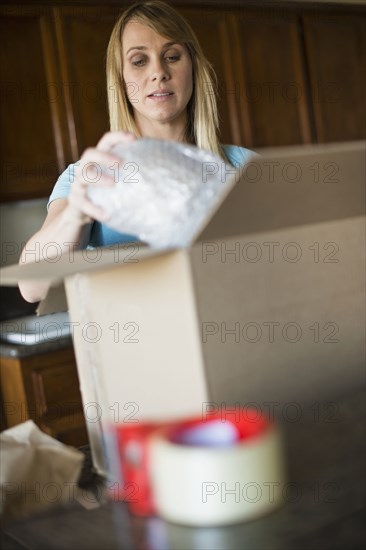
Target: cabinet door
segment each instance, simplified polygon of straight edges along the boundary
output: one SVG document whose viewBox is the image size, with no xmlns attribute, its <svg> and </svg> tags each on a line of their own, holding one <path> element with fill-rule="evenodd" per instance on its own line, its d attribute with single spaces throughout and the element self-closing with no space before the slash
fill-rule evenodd
<svg viewBox="0 0 366 550">
<path fill-rule="evenodd" d="M 62 8 L 55 9 L 56 32 L 62 79 L 65 85 L 65 95 L 69 138 L 72 150 L 72 156 L 74 161 L 78 159 L 85 148 L 89 146 L 95 146 L 104 133 L 109 130 L 109 121 L 107 101 L 105 64 L 107 48 L 111 32 L 120 11 L 118 7 L 106 7 L 102 5 L 93 7 L 86 6 L 82 7 Z"/>
<path fill-rule="evenodd" d="M 198 5 L 195 9 L 179 8 L 183 16 L 187 19 L 197 36 L 205 55 L 213 66 L 218 79 L 218 107 L 220 123 L 220 139 L 221 143 L 241 145 L 243 141 L 239 117 L 237 98 L 235 94 L 235 80 L 236 68 L 232 60 L 233 44 L 231 40 L 229 19 L 227 15 L 231 13 L 229 9 L 224 18 L 222 11 L 217 7 L 210 7 L 203 5 Z M 207 88 L 207 94 L 212 93 L 211 89 Z"/>
<path fill-rule="evenodd" d="M 316 125 L 317 141 L 322 142 L 342 141 L 364 139 L 366 135 L 366 60 L 366 19 L 364 14 L 354 15 L 325 13 L 327 14 L 311 14 L 304 16 L 304 31 Z"/>
<path fill-rule="evenodd" d="M 309 97 L 306 79 L 299 17 L 290 11 L 260 11 L 248 9 L 239 12 L 232 20 L 233 35 L 236 39 L 235 60 L 237 75 L 236 84 L 240 107 L 240 118 L 245 138 L 245 144 L 254 147 L 279 146 L 308 143 L 313 140 Z"/>
<path fill-rule="evenodd" d="M 3 410 L 7 427 L 11 427 L 32 418 L 44 432 L 66 443 L 77 446 L 83 445 L 88 442 L 76 364 L 73 347 L 56 350 L 23 358 L 0 357 L 0 376 L 4 405 Z"/>
<path fill-rule="evenodd" d="M 57 175 L 64 167 L 70 157 L 66 142 L 64 107 L 61 83 L 57 75 L 57 65 L 51 13 L 47 7 L 14 6 L 1 8 L 0 30 L 2 43 L 1 54 L 1 147 L 2 181 L 0 197 L 2 201 L 25 199 L 48 196 L 53 187 Z"/>
<path fill-rule="evenodd" d="M 28 388 L 32 388 L 32 397 L 29 401 L 30 412 L 33 413 L 32 406 L 34 406 L 36 417 L 42 429 L 57 439 L 68 444 L 79 446 L 88 442 L 79 387 L 79 383 L 73 349 L 69 348 L 52 354 L 44 354 L 24 361 L 23 368 L 24 377 Z"/>
</svg>

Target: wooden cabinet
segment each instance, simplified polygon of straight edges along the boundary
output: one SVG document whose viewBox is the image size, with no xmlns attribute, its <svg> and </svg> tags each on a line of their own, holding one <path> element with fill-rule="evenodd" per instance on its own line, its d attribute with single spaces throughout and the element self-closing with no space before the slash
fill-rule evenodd
<svg viewBox="0 0 366 550">
<path fill-rule="evenodd" d="M 357 5 L 297 2 L 265 2 L 260 6 L 248 0 L 220 2 L 214 0 L 202 3 L 180 0 L 170 1 L 190 22 L 218 76 L 221 141 L 251 148 L 361 139 L 366 138 L 365 89 L 366 22 L 364 9 Z M 24 0 L 24 4 L 5 5 L 0 8 L 2 45 L 2 174 L 1 199 L 6 201 L 49 196 L 58 175 L 69 162 L 77 160 L 87 146 L 94 145 L 109 127 L 106 92 L 105 59 L 108 40 L 115 21 L 126 4 L 116 0 L 69 2 L 65 5 L 53 2 L 34 4 Z"/>
<path fill-rule="evenodd" d="M 2 181 L 0 197 L 3 201 L 48 197 L 58 176 L 70 162 L 76 161 L 87 146 L 94 145 L 109 128 L 105 78 L 105 56 L 109 37 L 120 8 L 104 6 L 63 8 L 41 5 L 37 7 L 27 6 L 1 7 L 1 28 L 2 44 L 1 103 Z"/>
<path fill-rule="evenodd" d="M 366 24 L 364 13 L 359 16 L 344 14 L 317 14 L 313 13 L 304 16 L 304 30 L 305 42 L 309 71 L 309 81 L 312 97 L 316 131 L 315 141 L 322 142 L 365 139 L 366 135 Z"/>
<path fill-rule="evenodd" d="M 19 200 L 47 196 L 58 174 L 70 159 L 67 137 L 65 131 L 65 119 L 62 99 L 59 94 L 60 84 L 55 42 L 51 19 L 46 11 L 14 6 L 12 10 L 4 8 L 0 26 L 2 44 L 1 53 L 1 193 L 1 200 Z"/>
<path fill-rule="evenodd" d="M 250 8 L 243 10 L 225 5 L 221 8 L 202 6 L 198 9 L 180 9 L 181 13 L 187 18 L 196 34 L 207 57 L 214 67 L 218 78 L 218 101 L 222 142 L 253 147 L 278 146 L 312 142 L 314 138 L 311 123 L 311 110 L 301 38 L 301 25 L 299 16 L 296 12 L 284 15 L 282 11 L 269 11 Z"/>
<path fill-rule="evenodd" d="M 235 81 L 236 69 L 233 63 L 227 63 L 231 56 L 232 45 L 230 39 L 230 27 L 227 18 L 222 17 L 220 11 L 216 9 L 210 9 L 204 5 L 199 8 L 194 9 L 180 8 L 179 12 L 188 20 L 194 31 L 207 58 L 213 66 L 217 76 L 218 106 L 220 122 L 220 139 L 222 143 L 229 143 L 239 145 L 243 143 L 243 138 L 241 130 L 240 121 L 238 117 L 238 108 L 237 97 L 235 97 Z M 214 92 L 207 86 L 206 93 L 210 94 Z"/>
<path fill-rule="evenodd" d="M 237 90 L 239 101 L 238 117 L 241 123 L 243 141 L 250 147 L 281 146 L 294 144 L 309 143 L 313 140 L 311 129 L 311 106 L 309 102 L 305 70 L 300 37 L 300 24 L 298 14 L 289 14 L 284 18 L 279 14 L 253 11 L 250 18 L 239 15 L 233 17 L 232 26 L 237 45 L 235 51 L 240 52 L 235 61 L 237 72 Z"/>
<path fill-rule="evenodd" d="M 250 148 L 351 140 L 366 138 L 366 78 L 366 23 L 365 12 L 360 10 L 358 15 L 349 13 L 358 9 L 353 6 L 318 6 L 318 11 L 310 10 L 305 3 L 282 3 L 275 6 L 264 6 L 259 9 L 244 1 L 233 4 L 200 6 L 195 9 L 181 8 L 181 12 L 189 20 L 218 76 L 219 88 L 219 106 L 223 141 L 243 145 Z"/>
<path fill-rule="evenodd" d="M 22 358 L 12 357 L 0 357 L 0 366 L 1 388 L 3 399 L 2 405 L 4 417 L 2 424 L 3 428 L 9 428 L 29 419 L 33 419 L 40 429 L 64 443 L 80 447 L 88 442 L 74 354 L 72 346 L 56 351 L 34 355 Z"/>
<path fill-rule="evenodd" d="M 65 8 L 54 8 L 54 15 L 55 25 L 62 80 L 64 84 L 64 96 L 69 138 L 73 160 L 77 160 L 86 147 L 95 145 L 104 133 L 109 130 L 109 125 L 106 88 L 105 63 L 107 47 L 112 30 L 120 9 L 102 5 L 94 7 L 90 6 Z"/>
</svg>

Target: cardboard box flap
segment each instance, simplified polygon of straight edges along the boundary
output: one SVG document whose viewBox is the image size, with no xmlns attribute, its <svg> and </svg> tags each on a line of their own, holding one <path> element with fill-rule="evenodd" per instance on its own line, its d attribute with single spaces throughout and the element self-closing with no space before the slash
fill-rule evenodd
<svg viewBox="0 0 366 550">
<path fill-rule="evenodd" d="M 263 150 L 263 156 L 255 157 L 238 172 L 237 182 L 214 212 L 211 212 L 210 220 L 197 237 L 198 241 L 222 238 L 243 234 L 255 233 L 363 215 L 365 202 L 365 141 L 344 144 L 332 144 Z"/>
<path fill-rule="evenodd" d="M 122 244 L 111 247 L 102 247 L 90 250 L 83 250 L 67 252 L 51 260 L 42 260 L 38 262 L 8 266 L 0 269 L 0 284 L 3 286 L 16 286 L 19 280 L 42 280 L 50 283 L 52 287 L 62 282 L 64 278 L 75 274 L 88 272 L 121 266 L 128 264 L 135 263 L 169 252 L 169 249 L 152 249 L 141 243 L 131 243 L 129 244 Z"/>
<path fill-rule="evenodd" d="M 358 216 L 364 214 L 365 194 L 364 184 L 365 168 L 365 141 L 342 144 L 333 144 L 265 149 L 262 156 L 256 157 L 235 173 L 223 174 L 226 180 L 219 198 L 196 232 L 193 242 L 273 230 L 277 229 Z M 89 272 L 140 261 L 169 252 L 171 248 L 150 248 L 143 244 L 131 243 L 99 248 L 93 250 L 71 251 L 50 260 L 6 267 L 0 270 L 0 284 L 4 286 L 16 286 L 19 280 L 44 280 L 54 286 L 62 282 L 64 278 L 77 273 Z"/>
</svg>

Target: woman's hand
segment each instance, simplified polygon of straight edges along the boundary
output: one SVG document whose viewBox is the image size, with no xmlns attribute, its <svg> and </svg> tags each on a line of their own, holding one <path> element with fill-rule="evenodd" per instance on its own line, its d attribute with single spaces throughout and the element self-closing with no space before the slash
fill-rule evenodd
<svg viewBox="0 0 366 550">
<path fill-rule="evenodd" d="M 68 199 L 68 204 L 64 213 L 65 217 L 82 225 L 89 223 L 93 220 L 104 222 L 107 220 L 107 215 L 103 209 L 93 204 L 88 197 L 87 190 L 89 185 L 95 185 L 109 187 L 113 186 L 117 183 L 112 175 L 108 175 L 108 168 L 114 167 L 122 162 L 120 158 L 109 153 L 110 149 L 115 145 L 119 143 L 128 143 L 133 141 L 137 138 L 133 134 L 120 131 L 118 132 L 108 132 L 100 140 L 95 148 L 89 148 L 85 150 L 80 159 L 74 166 L 74 179 Z M 115 173 L 111 169 L 110 174 Z"/>
</svg>

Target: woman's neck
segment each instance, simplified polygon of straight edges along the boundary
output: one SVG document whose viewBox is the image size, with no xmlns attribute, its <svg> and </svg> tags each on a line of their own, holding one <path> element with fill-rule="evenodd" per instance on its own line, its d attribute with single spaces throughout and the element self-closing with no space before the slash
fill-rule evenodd
<svg viewBox="0 0 366 550">
<path fill-rule="evenodd" d="M 145 137 L 178 142 L 189 142 L 189 138 L 187 130 L 187 124 L 186 117 L 182 117 L 180 121 L 167 122 L 161 123 L 157 121 L 144 120 L 142 121 L 136 120 L 137 127 L 141 136 Z"/>
</svg>

